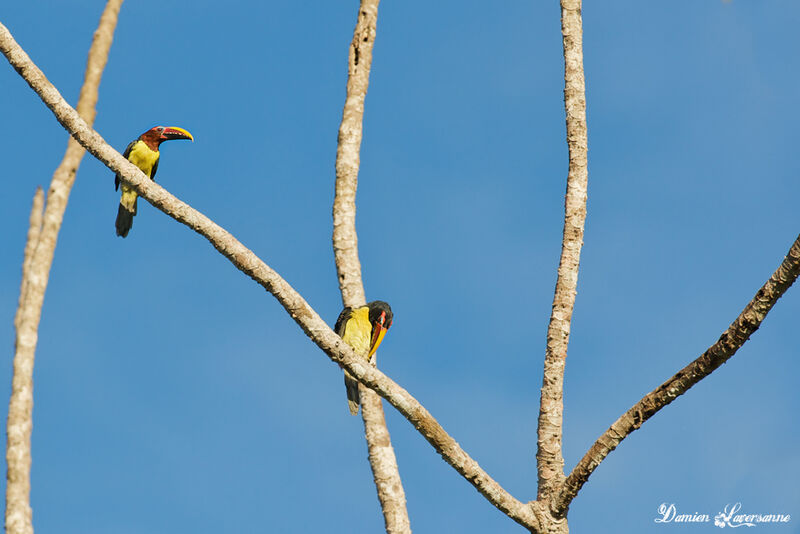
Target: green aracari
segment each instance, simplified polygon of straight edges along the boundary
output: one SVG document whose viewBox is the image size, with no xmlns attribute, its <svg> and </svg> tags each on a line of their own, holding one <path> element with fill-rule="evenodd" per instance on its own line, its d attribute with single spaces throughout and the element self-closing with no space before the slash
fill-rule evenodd
<svg viewBox="0 0 800 534">
<path fill-rule="evenodd" d="M 122 155 L 140 169 L 152 180 L 154 181 L 160 157 L 159 148 L 161 143 L 168 140 L 185 139 L 193 141 L 193 137 L 187 130 L 177 127 L 171 127 L 157 126 L 145 132 L 129 144 Z M 128 235 L 133 223 L 133 218 L 137 212 L 137 203 L 138 195 L 135 190 L 122 181 L 121 177 L 118 173 L 115 178 L 115 190 L 122 186 L 122 191 L 116 221 L 116 234 L 124 238 Z"/>
<path fill-rule="evenodd" d="M 335 331 L 341 338 L 353 348 L 357 355 L 361 356 L 371 362 L 387 331 L 392 326 L 393 314 L 391 308 L 387 302 L 377 300 L 356 308 L 345 308 L 340 314 L 335 325 Z M 355 416 L 358 412 L 360 401 L 358 383 L 345 369 L 344 376 L 350 413 Z"/>
</svg>

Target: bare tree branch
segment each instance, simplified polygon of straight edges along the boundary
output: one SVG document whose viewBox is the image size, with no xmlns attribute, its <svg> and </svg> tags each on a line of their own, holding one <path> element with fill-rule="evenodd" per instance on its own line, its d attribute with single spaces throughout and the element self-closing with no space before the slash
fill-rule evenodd
<svg viewBox="0 0 800 534">
<path fill-rule="evenodd" d="M 800 274 L 800 236 L 795 242 L 783 263 L 719 340 L 700 357 L 641 400 L 616 421 L 595 443 L 568 476 L 564 476 L 562 450 L 563 376 L 576 290 L 586 211 L 588 177 L 585 84 L 583 70 L 581 0 L 561 0 L 563 41 L 565 61 L 565 101 L 569 155 L 569 173 L 565 206 L 566 210 L 563 244 L 552 314 L 548 333 L 539 422 L 539 450 L 537 455 L 539 474 L 539 500 L 550 499 L 549 511 L 554 518 L 564 517 L 569 505 L 596 467 L 627 436 L 653 415 L 728 360 L 758 327 L 774 304 Z"/>
<path fill-rule="evenodd" d="M 339 130 L 336 163 L 336 184 L 333 211 L 333 245 L 343 303 L 347 306 L 360 306 L 366 302 L 358 254 L 355 221 L 356 211 L 355 206 L 362 136 L 364 105 L 369 79 L 373 47 L 376 35 L 378 0 L 362 0 L 352 42 L 349 51 L 347 93 Z"/>
<path fill-rule="evenodd" d="M 349 49 L 347 92 L 338 139 L 336 166 L 336 183 L 333 210 L 333 245 L 343 305 L 347 307 L 359 307 L 366 303 L 358 254 L 357 235 L 355 224 L 356 212 L 356 197 L 363 124 L 364 103 L 368 87 L 373 48 L 376 36 L 377 20 L 379 0 L 362 0 L 352 42 Z M 359 386 L 361 403 L 361 410 L 368 449 L 368 456 L 384 518 L 387 534 L 411 533 L 405 494 L 380 399 L 372 390 Z"/>
<path fill-rule="evenodd" d="M 657 412 L 680 396 L 731 358 L 759 327 L 779 298 L 787 291 L 800 275 L 800 234 L 781 264 L 720 338 L 699 357 L 657 388 L 645 396 L 617 420 L 593 445 L 571 472 L 561 490 L 555 495 L 550 507 L 554 514 L 562 515 L 594 470 L 623 439 L 637 429 Z"/>
<path fill-rule="evenodd" d="M 29 291 L 31 271 L 35 246 L 41 232 L 43 213 L 44 195 L 41 187 L 37 187 L 33 200 L 23 264 L 19 303 L 15 318 L 15 326 L 18 336 L 16 342 L 17 348 L 13 366 L 12 392 L 7 423 L 7 448 L 6 531 L 10 533 L 19 533 L 32 534 L 32 510 L 30 506 L 30 469 L 31 465 L 30 438 L 32 426 L 32 375 L 33 359 L 20 355 L 19 348 L 20 343 L 19 334 Z"/>
<path fill-rule="evenodd" d="M 64 157 L 54 173 L 49 190 L 40 231 L 34 232 L 33 225 L 29 231 L 26 252 L 27 269 L 23 269 L 20 303 L 15 324 L 17 330 L 15 347 L 14 372 L 7 425 L 7 476 L 5 525 L 8 533 L 33 533 L 30 499 L 30 440 L 32 428 L 33 390 L 33 368 L 42 307 L 59 232 L 70 193 L 84 150 L 70 137 Z M 122 0 L 109 0 L 102 15 L 89 52 L 85 77 L 77 106 L 78 113 L 90 126 L 94 120 L 99 84 L 108 56 Z"/>
<path fill-rule="evenodd" d="M 24 303 L 26 299 L 27 286 L 30 275 L 30 266 L 41 231 L 43 215 L 44 195 L 42 188 L 38 186 L 34 195 L 32 208 L 29 219 L 29 229 L 27 234 L 22 271 L 22 278 L 20 286 L 20 295 L 18 301 L 18 307 L 15 315 L 14 324 L 15 330 L 19 328 Z"/>
<path fill-rule="evenodd" d="M 365 387 L 359 387 L 362 417 L 364 424 L 365 437 L 368 448 L 368 457 L 372 471 L 373 477 L 384 518 L 386 532 L 391 534 L 411 532 L 410 522 L 406 505 L 406 499 L 403 485 L 399 473 L 398 465 L 386 423 L 381 398 L 373 391 Z"/>
<path fill-rule="evenodd" d="M 561 0 L 563 46 L 565 62 L 565 104 L 567 137 L 569 152 L 569 165 L 565 203 L 565 217 L 562 247 L 551 317 L 548 328 L 538 427 L 538 442 L 537 463 L 539 484 L 538 495 L 540 500 L 544 499 L 562 484 L 564 479 L 564 464 L 562 449 L 563 382 L 572 315 L 575 301 L 579 267 L 586 215 L 588 177 L 587 160 L 587 134 L 585 88 L 583 67 L 581 0 Z"/>
<path fill-rule="evenodd" d="M 0 23 L 0 50 L 52 112 L 61 125 L 89 152 L 125 181 L 153 206 L 203 236 L 224 256 L 239 269 L 271 293 L 281 304 L 309 338 L 333 360 L 359 381 L 377 392 L 398 410 L 423 436 L 447 462 L 495 506 L 515 521 L 529 529 L 538 532 L 540 524 L 537 514 L 542 512 L 540 503 L 523 503 L 513 497 L 485 472 L 438 423 L 428 411 L 406 391 L 376 368 L 355 354 L 351 347 L 342 341 L 294 289 L 273 270 L 229 233 L 204 215 L 172 195 L 159 185 L 149 179 L 136 167 L 105 142 L 101 136 L 83 121 L 15 41 L 5 26 Z"/>
</svg>

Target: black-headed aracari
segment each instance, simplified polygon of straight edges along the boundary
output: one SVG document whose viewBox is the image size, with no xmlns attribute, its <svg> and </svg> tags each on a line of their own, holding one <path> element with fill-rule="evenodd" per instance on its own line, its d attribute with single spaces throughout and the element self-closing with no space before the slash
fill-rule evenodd
<svg viewBox="0 0 800 534">
<path fill-rule="evenodd" d="M 193 137 L 187 130 L 177 127 L 171 127 L 157 126 L 145 132 L 129 144 L 122 155 L 141 170 L 154 181 L 159 161 L 159 146 L 164 141 L 178 139 L 187 139 L 193 141 Z M 116 220 L 116 234 L 124 238 L 128 235 L 133 223 L 133 218 L 137 212 L 137 193 L 122 180 L 118 173 L 115 178 L 115 189 L 119 189 L 120 184 L 122 184 L 122 192 Z"/>
<path fill-rule="evenodd" d="M 345 308 L 338 317 L 335 326 L 335 331 L 344 341 L 350 345 L 359 356 L 371 361 L 383 338 L 392 323 L 393 315 L 390 305 L 383 301 L 373 301 L 364 306 L 356 308 Z M 345 369 L 344 377 L 350 414 L 357 415 L 360 403 L 358 383 Z"/>
</svg>

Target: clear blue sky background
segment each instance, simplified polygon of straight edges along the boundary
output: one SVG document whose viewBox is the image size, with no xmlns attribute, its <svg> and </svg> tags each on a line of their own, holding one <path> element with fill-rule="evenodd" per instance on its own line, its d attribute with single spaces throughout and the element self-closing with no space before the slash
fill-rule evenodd
<svg viewBox="0 0 800 534">
<path fill-rule="evenodd" d="M 118 199 L 111 172 L 88 156 L 79 171 L 62 230 L 44 308 L 36 363 L 33 486 L 34 524 L 39 533 L 381 532 L 383 525 L 366 457 L 361 420 L 348 415 L 340 370 L 308 340 L 275 300 L 190 231 L 143 202 L 129 238 L 113 235 Z M 358 199 L 360 251 L 368 297 L 390 301 L 396 320 L 380 351 L 380 368 L 411 392 L 495 479 L 521 500 L 535 498 L 536 422 L 546 330 L 560 246 L 567 161 L 562 95 L 563 66 L 558 3 L 461 1 L 382 3 L 367 107 Z M 696 1 L 587 3 L 584 14 L 590 157 L 589 215 L 566 374 L 564 451 L 568 469 L 621 413 L 712 344 L 775 269 L 800 230 L 797 89 L 800 84 L 797 2 Z M 347 52 L 355 21 L 357 2 L 157 2 L 125 2 L 101 89 L 96 129 L 120 151 L 142 131 L 159 124 L 187 127 L 197 141 L 164 144 L 158 182 L 229 230 L 290 282 L 332 325 L 341 307 L 330 241 L 336 138 L 344 98 Z M 633 434 L 599 468 L 571 506 L 572 532 L 707 532 L 715 526 L 655 525 L 657 505 L 672 501 L 681 512 L 714 514 L 737 500 L 751 513 L 792 513 L 789 525 L 758 527 L 771 532 L 800 532 L 799 287 L 782 298 L 763 326 L 731 361 Z M 48 184 L 66 146 L 65 131 L 4 60 L 0 72 L 0 152 L 3 164 L 0 216 L 0 340 L 7 358 L 0 368 L 0 400 L 9 398 L 15 308 L 31 197 L 37 184 Z M 402 472 L 414 532 L 521 532 L 447 465 L 403 418 L 387 406 L 388 423 Z M 103 6 L 101 1 L 4 2 L 0 19 L 69 101 L 76 100 L 91 38 Z"/>
</svg>

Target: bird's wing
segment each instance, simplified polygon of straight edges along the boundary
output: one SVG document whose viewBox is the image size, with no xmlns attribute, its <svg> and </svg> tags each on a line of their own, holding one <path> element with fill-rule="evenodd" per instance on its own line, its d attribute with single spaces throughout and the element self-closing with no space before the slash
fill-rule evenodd
<svg viewBox="0 0 800 534">
<path fill-rule="evenodd" d="M 127 159 L 134 145 L 138 140 L 137 139 L 129 143 L 122 155 Z M 115 190 L 118 190 L 121 182 L 121 178 L 118 173 L 115 177 Z"/>
<path fill-rule="evenodd" d="M 155 177 L 158 166 L 159 161 L 161 156 L 157 154 L 158 158 L 157 156 L 155 163 L 153 165 L 150 175 L 150 179 L 154 181 L 155 181 Z"/>
<path fill-rule="evenodd" d="M 335 324 L 334 330 L 341 338 L 344 334 L 346 324 L 352 313 L 353 309 L 349 307 L 343 309 L 338 318 Z"/>
</svg>

